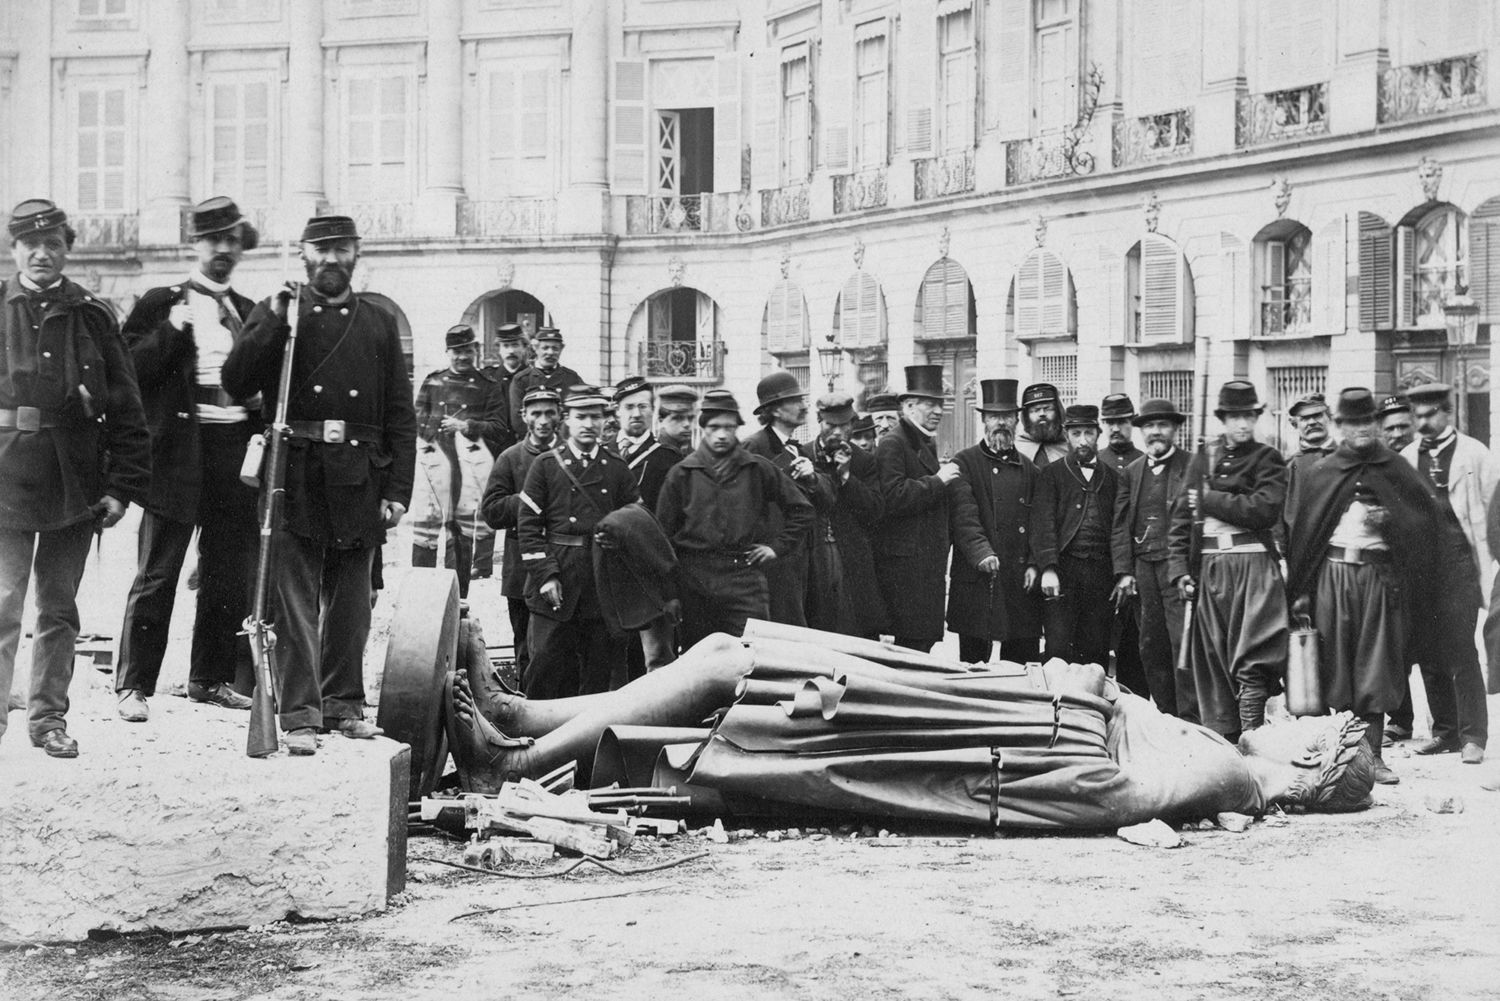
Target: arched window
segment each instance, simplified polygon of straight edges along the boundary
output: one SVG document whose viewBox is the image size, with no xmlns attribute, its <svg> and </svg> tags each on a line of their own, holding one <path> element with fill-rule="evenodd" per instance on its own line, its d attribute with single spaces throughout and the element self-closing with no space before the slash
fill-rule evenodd
<svg viewBox="0 0 1500 1001">
<path fill-rule="evenodd" d="M 1071 273 L 1060 257 L 1040 247 L 1026 257 L 1016 272 L 1012 291 L 1013 327 L 1016 337 L 1023 340 L 1043 338 L 1077 337 L 1076 298 Z"/>
<path fill-rule="evenodd" d="M 975 302 L 970 281 L 964 268 L 950 258 L 944 258 L 931 266 L 925 274 L 918 295 L 915 319 L 916 326 L 915 337 L 919 341 L 972 339 L 976 336 Z"/>
<path fill-rule="evenodd" d="M 1194 339 L 1195 301 L 1191 271 L 1181 249 L 1171 240 L 1156 234 L 1148 234 L 1128 251 L 1126 260 L 1127 304 L 1130 315 L 1130 341 L 1139 345 L 1189 343 Z"/>
<path fill-rule="evenodd" d="M 808 385 L 810 374 L 810 327 L 805 296 L 799 286 L 789 278 L 782 278 L 773 288 L 764 308 L 762 322 L 762 341 L 764 355 L 768 357 L 762 368 L 780 367 L 796 374 L 804 388 Z"/>
<path fill-rule="evenodd" d="M 1397 231 L 1399 282 L 1409 282 L 1410 295 L 1397 305 L 1404 311 L 1409 306 L 1411 314 L 1401 313 L 1403 321 L 1421 327 L 1445 325 L 1443 305 L 1457 284 L 1465 284 L 1464 271 L 1467 246 L 1464 216 L 1456 207 L 1444 204 L 1426 212 L 1413 225 L 1400 227 Z"/>
<path fill-rule="evenodd" d="M 714 382 L 722 377 L 723 344 L 719 336 L 721 326 L 720 311 L 715 301 L 705 293 L 691 287 L 675 287 L 660 290 L 647 297 L 632 317 L 627 334 L 627 343 L 635 346 L 631 359 L 636 366 L 635 372 L 650 379 L 667 382 Z"/>
<path fill-rule="evenodd" d="M 1265 337 L 1298 336 L 1310 334 L 1313 321 L 1312 294 L 1312 234 L 1306 226 L 1296 221 L 1282 219 L 1264 228 L 1255 238 L 1256 280 L 1259 308 L 1258 334 Z"/>
<path fill-rule="evenodd" d="M 846 281 L 835 307 L 833 322 L 833 338 L 855 361 L 858 381 L 863 388 L 857 396 L 886 387 L 888 378 L 887 345 L 887 314 L 884 294 L 878 281 L 868 271 L 856 270 Z"/>
</svg>

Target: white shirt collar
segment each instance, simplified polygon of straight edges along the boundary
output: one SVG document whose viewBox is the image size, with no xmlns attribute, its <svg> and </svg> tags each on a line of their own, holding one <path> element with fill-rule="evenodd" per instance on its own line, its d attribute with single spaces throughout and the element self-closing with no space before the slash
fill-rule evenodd
<svg viewBox="0 0 1500 1001">
<path fill-rule="evenodd" d="M 226 283 L 219 283 L 203 275 L 201 270 L 193 270 L 188 277 L 188 281 L 216 294 L 224 294 L 230 290 L 230 285 Z"/>
<path fill-rule="evenodd" d="M 18 274 L 19 281 L 23 287 L 35 292 L 47 291 L 58 288 L 61 284 L 63 279 L 60 277 L 55 281 L 47 286 L 40 286 L 23 274 Z"/>
<path fill-rule="evenodd" d="M 587 453 L 583 452 L 579 449 L 574 441 L 570 438 L 567 443 L 568 448 L 576 458 L 581 460 L 585 459 L 591 461 L 598 456 L 598 446 L 596 445 L 594 451 Z"/>
</svg>

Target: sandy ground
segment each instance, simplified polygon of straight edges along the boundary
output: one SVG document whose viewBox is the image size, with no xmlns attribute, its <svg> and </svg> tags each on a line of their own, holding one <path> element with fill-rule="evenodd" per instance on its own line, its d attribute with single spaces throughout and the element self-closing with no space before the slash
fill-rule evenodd
<svg viewBox="0 0 1500 1001">
<path fill-rule="evenodd" d="M 459 859 L 461 844 L 431 835 L 412 839 L 408 889 L 384 913 L 356 920 L 174 936 L 143 936 L 0 952 L 0 999 L 399 999 L 699 996 L 718 998 L 1136 998 L 1475 999 L 1500 997 L 1500 794 L 1480 787 L 1500 779 L 1500 765 L 1462 766 L 1454 755 L 1420 759 L 1398 747 L 1387 755 L 1404 782 L 1378 791 L 1374 809 L 1352 816 L 1272 818 L 1239 835 L 1216 829 L 1185 831 L 1183 848 L 1140 848 L 1108 835 L 972 837 L 963 832 L 893 825 L 891 838 L 840 829 L 772 841 L 764 824 L 725 845 L 694 835 L 636 843 L 616 864 L 640 868 L 708 850 L 708 857 L 662 871 L 621 877 L 587 866 L 557 878 L 517 880 L 466 873 L 420 859 Z M 134 554 L 133 520 L 107 535 L 98 565 L 91 563 L 83 601 L 84 629 L 116 636 Z M 493 644 L 505 642 L 505 617 L 493 584 L 479 584 L 471 597 Z M 74 691 L 81 701 L 108 700 L 109 676 L 80 665 Z M 164 675 L 167 688 L 186 677 L 185 631 L 178 628 Z M 1429 808 L 1445 798 L 1458 801 L 1463 812 L 1440 814 Z M 192 597 L 185 591 L 179 621 L 188 622 Z M 552 872 L 561 861 L 515 871 Z M 378 666 L 380 626 L 369 660 Z M 25 735 L 17 712 L 12 737 Z"/>
</svg>

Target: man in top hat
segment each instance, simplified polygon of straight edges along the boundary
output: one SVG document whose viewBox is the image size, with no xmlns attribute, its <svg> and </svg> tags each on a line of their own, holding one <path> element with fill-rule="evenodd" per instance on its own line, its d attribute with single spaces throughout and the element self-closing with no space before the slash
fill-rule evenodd
<svg viewBox="0 0 1500 1001">
<path fill-rule="evenodd" d="M 868 396 L 866 407 L 866 413 L 873 425 L 877 440 L 886 436 L 898 426 L 901 415 L 899 403 L 896 394 L 886 391 L 882 391 Z"/>
<path fill-rule="evenodd" d="M 1022 432 L 1017 436 L 1017 449 L 1039 469 L 1054 461 L 1062 460 L 1070 451 L 1061 425 L 1063 414 L 1061 399 L 1057 389 L 1050 384 L 1038 383 L 1026 387 L 1020 400 Z"/>
<path fill-rule="evenodd" d="M 591 548 L 596 543 L 595 526 L 604 515 L 639 499 L 635 478 L 618 455 L 599 444 L 607 400 L 597 387 L 578 384 L 562 398 L 568 440 L 539 455 L 527 473 L 517 517 L 522 566 L 527 570 L 525 596 L 531 615 L 529 626 L 530 662 L 522 684 L 529 699 L 561 698 L 608 691 L 612 671 L 625 663 L 625 639 L 609 629 L 601 613 Z"/>
<path fill-rule="evenodd" d="M 871 415 L 865 414 L 856 416 L 849 428 L 847 438 L 852 444 L 868 453 L 873 453 L 877 442 L 877 430 Z"/>
<path fill-rule="evenodd" d="M 584 382 L 577 372 L 561 364 L 560 359 L 564 345 L 561 332 L 555 327 L 541 327 L 537 332 L 533 343 L 535 358 L 532 364 L 514 375 L 510 384 L 510 417 L 512 428 L 521 426 L 521 410 L 524 396 L 530 389 L 540 387 L 550 388 L 565 397 L 569 388 Z"/>
<path fill-rule="evenodd" d="M 277 643 L 277 707 L 290 753 L 315 754 L 319 729 L 367 739 L 381 731 L 364 720 L 363 656 L 371 619 L 372 570 L 376 551 L 410 506 L 415 466 L 416 425 L 412 392 L 394 316 L 350 289 L 361 243 L 353 220 L 342 215 L 310 218 L 301 235 L 301 254 L 308 282 L 301 290 L 297 317 L 288 318 L 291 287 L 256 305 L 223 365 L 223 389 L 241 399 L 261 393 L 264 413 L 274 413 L 279 374 L 292 322 L 297 324 L 290 386 L 283 521 L 275 536 L 277 565 L 272 591 Z"/>
<path fill-rule="evenodd" d="M 833 503 L 834 491 L 829 477 L 818 472 L 814 466 L 811 449 L 793 438 L 794 433 L 805 425 L 807 414 L 806 394 L 792 373 L 777 369 L 762 378 L 757 387 L 758 404 L 754 412 L 762 428 L 743 440 L 743 446 L 748 452 L 765 458 L 791 478 L 825 521 Z M 773 621 L 800 626 L 807 625 L 805 608 L 811 547 L 814 543 L 814 526 L 809 525 L 800 546 L 778 555 L 778 559 L 764 568 L 770 592 L 770 616 Z M 777 513 L 771 512 L 769 530 L 776 535 L 782 527 Z"/>
<path fill-rule="evenodd" d="M 495 356 L 481 367 L 481 372 L 496 384 L 498 394 L 502 402 L 501 426 L 497 438 L 486 443 L 497 457 L 526 435 L 526 431 L 523 425 L 510 426 L 510 391 L 513 380 L 526 366 L 528 343 L 522 327 L 514 322 L 500 324 L 495 331 Z"/>
<path fill-rule="evenodd" d="M 1066 407 L 1063 424 L 1070 452 L 1062 461 L 1050 463 L 1039 471 L 1032 520 L 1033 560 L 1041 573 L 1040 584 L 1045 603 L 1046 655 L 1073 662 L 1109 665 L 1111 617 L 1134 595 L 1128 569 L 1116 571 L 1114 511 L 1119 478 L 1112 468 L 1098 459 L 1099 409 L 1089 404 Z"/>
<path fill-rule="evenodd" d="M 1000 659 L 1023 663 L 1039 660 L 1043 620 L 1037 568 L 1032 559 L 1029 524 L 1037 477 L 1036 468 L 1015 449 L 1015 438 L 1019 409 L 1016 379 L 987 379 L 980 382 L 981 404 L 976 408 L 983 421 L 983 440 L 953 456 L 961 476 L 951 484 L 951 532 L 953 544 L 947 611 L 947 627 L 959 636 L 959 658 L 970 663 L 987 663 L 997 641 Z"/>
<path fill-rule="evenodd" d="M 1468 558 L 1449 563 L 1441 591 L 1415 621 L 1414 645 L 1433 717 L 1432 738 L 1415 749 L 1417 754 L 1435 754 L 1459 751 L 1465 763 L 1481 764 L 1487 744 L 1488 718 L 1484 681 L 1472 635 L 1476 618 L 1494 571 L 1490 553 L 1487 506 L 1495 488 L 1496 469 L 1484 444 L 1453 427 L 1451 388 L 1441 383 L 1412 387 L 1408 394 L 1418 438 L 1400 453 L 1432 487 L 1442 504 L 1455 516 L 1468 542 Z"/>
<path fill-rule="evenodd" d="M 7 227 L 17 275 L 0 285 L 0 485 L 0 696 L 9 699 L 29 580 L 35 570 L 36 588 L 28 726 L 30 741 L 53 757 L 76 758 L 79 746 L 65 729 L 79 620 L 76 596 L 94 532 L 117 524 L 129 503 L 144 496 L 148 488 L 150 443 L 131 361 L 111 309 L 63 274 L 75 236 L 64 212 L 50 201 L 30 198 L 13 208 Z M 6 730 L 6 714 L 0 711 L 0 737 Z"/>
<path fill-rule="evenodd" d="M 934 440 L 941 422 L 945 398 L 942 365 L 918 365 L 906 367 L 906 385 L 899 397 L 903 416 L 897 428 L 879 441 L 876 451 L 886 508 L 875 551 L 876 571 L 885 600 L 892 634 L 898 645 L 926 652 L 944 636 L 944 596 L 949 544 L 949 485 L 961 474 L 954 462 L 939 463 Z"/>
<path fill-rule="evenodd" d="M 490 470 L 481 505 L 481 513 L 491 529 L 505 531 L 501 575 L 501 592 L 506 598 L 512 631 L 515 665 L 519 677 L 527 677 L 530 657 L 528 640 L 530 613 L 524 594 L 526 573 L 521 563 L 517 531 L 519 511 L 523 501 L 523 489 L 530 468 L 538 456 L 553 447 L 560 419 L 561 398 L 554 390 L 539 388 L 529 392 L 523 403 L 523 419 L 526 436 L 500 455 Z"/>
<path fill-rule="evenodd" d="M 238 680 L 245 691 L 254 687 L 254 677 L 248 639 L 241 634 L 249 608 L 258 542 L 257 491 L 240 481 L 240 466 L 251 437 L 263 430 L 259 398 L 233 399 L 220 385 L 223 362 L 240 335 L 253 303 L 229 285 L 244 251 L 255 247 L 259 236 L 231 199 L 219 195 L 193 207 L 187 225 L 196 265 L 183 282 L 148 290 L 137 302 L 121 331 L 129 347 L 151 435 L 151 480 L 138 535 L 138 570 L 126 604 L 116 682 L 119 716 L 128 721 L 145 722 L 165 653 L 178 579 L 196 525 L 199 530 L 199 583 L 191 649 L 188 693 L 191 700 L 247 711 L 251 700 L 230 686 Z"/>
<path fill-rule="evenodd" d="M 697 448 L 669 471 L 657 503 L 657 519 L 679 559 L 677 590 L 683 607 L 682 645 L 685 649 L 715 631 L 741 635 L 748 618 L 769 618 L 769 599 L 764 567 L 800 545 L 815 515 L 811 504 L 798 486 L 766 459 L 745 450 L 737 437 L 743 422 L 736 399 L 728 390 L 716 389 L 703 394 L 697 423 L 703 434 Z M 780 532 L 773 533 L 764 512 L 774 505 L 781 515 Z"/>
<path fill-rule="evenodd" d="M 1384 396 L 1377 413 L 1382 439 L 1391 450 L 1400 452 L 1415 439 L 1413 420 L 1410 404 L 1405 393 Z"/>
<path fill-rule="evenodd" d="M 1286 605 L 1274 533 L 1280 522 L 1286 495 L 1287 465 L 1276 450 L 1255 440 L 1255 426 L 1264 408 L 1251 382 L 1233 379 L 1220 389 L 1215 414 L 1223 427 L 1222 439 L 1208 457 L 1207 474 L 1200 486 L 1193 482 L 1175 504 L 1168 542 L 1168 573 L 1186 600 L 1195 602 L 1191 634 L 1186 636 L 1200 723 L 1231 740 L 1264 724 L 1265 701 L 1278 689 L 1285 670 L 1288 637 Z"/>
<path fill-rule="evenodd" d="M 1148 399 L 1132 419 L 1146 445 L 1144 453 L 1124 468 L 1115 501 L 1115 539 L 1125 547 L 1117 570 L 1129 573 L 1137 593 L 1136 612 L 1142 687 L 1136 694 L 1151 698 L 1164 713 L 1197 717 L 1190 675 L 1179 678 L 1176 673 L 1184 620 L 1184 600 L 1168 575 L 1168 536 L 1173 505 L 1188 485 L 1191 455 L 1177 445 L 1177 436 L 1186 419 L 1169 399 Z"/>
<path fill-rule="evenodd" d="M 505 402 L 496 383 L 477 368 L 479 341 L 471 326 L 458 323 L 444 334 L 449 366 L 428 374 L 419 388 L 416 403 L 419 475 L 415 485 L 412 566 L 436 567 L 440 535 L 447 535 L 443 566 L 456 569 L 461 597 L 467 597 L 470 580 L 480 568 L 488 576 L 489 566 L 476 568 L 476 557 L 485 543 L 492 562 L 493 532 L 478 514 L 484 485 L 494 461 L 488 445 L 505 438 Z"/>
<path fill-rule="evenodd" d="M 1287 593 L 1298 616 L 1310 616 L 1318 630 L 1318 662 L 1324 699 L 1329 710 L 1354 712 L 1367 723 L 1365 738 L 1375 759 L 1375 782 L 1393 784 L 1399 779 L 1383 762 L 1381 752 L 1383 714 L 1396 708 L 1402 700 L 1409 666 L 1407 659 L 1407 623 L 1426 614 L 1434 591 L 1455 554 L 1463 558 L 1469 547 L 1454 517 L 1442 510 L 1420 475 L 1380 442 L 1375 398 L 1367 388 L 1353 387 L 1340 392 L 1335 416 L 1340 442 L 1333 454 L 1301 473 L 1300 502 L 1289 531 Z M 1478 593 L 1472 577 L 1466 587 Z"/>
<path fill-rule="evenodd" d="M 1099 461 L 1108 465 L 1120 476 L 1126 467 L 1144 454 L 1135 444 L 1133 419 L 1137 414 L 1129 394 L 1115 392 L 1104 397 L 1100 407 L 1100 422 L 1103 427 L 1104 446 L 1098 449 Z M 1145 697 L 1149 689 L 1140 656 L 1136 601 L 1132 599 L 1117 609 L 1111 632 L 1111 645 L 1115 655 L 1115 677 L 1132 691 Z M 1127 559 L 1120 569 L 1122 573 L 1133 574 L 1133 564 Z"/>
<path fill-rule="evenodd" d="M 885 629 L 885 607 L 875 575 L 870 533 L 884 515 L 884 499 L 880 489 L 879 468 L 873 456 L 855 447 L 846 438 L 855 417 L 853 397 L 845 392 L 829 392 L 815 401 L 819 432 L 812 445 L 814 468 L 830 483 L 834 498 L 830 507 L 818 509 L 813 531 L 806 610 L 809 627 L 857 636 L 878 637 Z"/>
</svg>

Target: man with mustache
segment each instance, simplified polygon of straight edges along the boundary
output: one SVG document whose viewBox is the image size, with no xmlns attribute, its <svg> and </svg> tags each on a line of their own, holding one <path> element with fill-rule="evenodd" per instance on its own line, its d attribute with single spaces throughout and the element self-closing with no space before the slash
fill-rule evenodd
<svg viewBox="0 0 1500 1001">
<path fill-rule="evenodd" d="M 887 435 L 899 425 L 901 413 L 897 395 L 883 390 L 868 397 L 866 414 L 873 424 L 877 441 Z"/>
<path fill-rule="evenodd" d="M 187 223 L 196 265 L 183 282 L 146 291 L 125 321 L 122 332 L 129 346 L 152 439 L 152 476 L 138 535 L 138 570 L 126 604 L 116 682 L 119 717 L 130 722 L 146 722 L 166 649 L 177 584 L 194 529 L 198 526 L 198 591 L 191 646 L 188 694 L 192 701 L 248 711 L 252 701 L 231 685 L 248 692 L 255 685 L 249 643 L 240 633 L 249 610 L 257 544 L 256 491 L 238 478 L 249 439 L 263 429 L 259 398 L 235 399 L 221 387 L 221 366 L 237 339 L 254 303 L 229 285 L 243 252 L 256 247 L 259 235 L 230 198 L 218 196 L 193 206 Z"/>
<path fill-rule="evenodd" d="M 1136 694 L 1152 698 L 1163 712 L 1191 719 L 1198 715 L 1190 676 L 1176 676 L 1184 616 L 1184 600 L 1168 576 L 1167 541 L 1172 505 L 1188 484 L 1191 455 L 1176 444 L 1179 431 L 1186 419 L 1168 399 L 1148 399 L 1132 420 L 1143 436 L 1146 451 L 1123 469 L 1114 512 L 1117 537 L 1126 546 L 1124 562 L 1115 568 L 1132 576 L 1137 593 L 1136 613 L 1140 662 L 1147 689 Z"/>
<path fill-rule="evenodd" d="M 1068 455 L 1069 449 L 1062 425 L 1062 404 L 1057 389 L 1050 384 L 1038 383 L 1026 387 L 1021 397 L 1021 433 L 1017 435 L 1017 449 L 1039 469 Z"/>
<path fill-rule="evenodd" d="M 1410 404 L 1405 393 L 1385 396 L 1377 415 L 1380 425 L 1381 436 L 1386 445 L 1394 451 L 1399 452 L 1412 442 L 1415 436 Z"/>
<path fill-rule="evenodd" d="M 497 436 L 486 443 L 496 458 L 527 435 L 524 423 L 511 426 L 510 391 L 513 380 L 526 367 L 527 341 L 521 325 L 513 322 L 499 325 L 496 329 L 495 338 L 496 356 L 479 370 L 497 386 L 497 393 L 502 404 Z"/>
<path fill-rule="evenodd" d="M 870 532 L 880 521 L 885 507 L 879 480 L 879 468 L 873 457 L 846 440 L 855 415 L 852 395 L 833 391 L 818 398 L 815 405 L 820 432 L 813 444 L 814 468 L 831 482 L 835 499 L 829 510 L 818 510 L 813 532 L 807 603 L 808 625 L 813 628 L 867 637 L 879 636 L 887 626 L 884 604 L 875 575 Z"/>
<path fill-rule="evenodd" d="M 967 663 L 987 663 L 998 641 L 1000 659 L 1023 663 L 1040 660 L 1043 615 L 1037 586 L 1039 573 L 1033 561 L 1028 536 L 1037 471 L 1015 448 L 1018 381 L 1013 379 L 988 379 L 980 381 L 981 401 L 977 409 L 983 422 L 984 440 L 957 453 L 952 460 L 962 474 L 951 486 L 951 520 L 953 544 L 946 625 L 959 636 L 959 658 Z"/>
<path fill-rule="evenodd" d="M 289 752 L 295 755 L 316 754 L 319 730 L 367 740 L 382 731 L 364 720 L 363 656 L 371 619 L 371 576 L 375 553 L 409 508 L 415 467 L 416 424 L 411 385 L 394 316 L 350 289 L 361 246 L 354 220 L 342 215 L 309 218 L 301 236 L 301 254 L 309 284 L 302 288 L 296 317 L 288 317 L 294 289 L 286 288 L 256 306 L 222 368 L 222 387 L 238 399 L 262 393 L 265 413 L 274 413 L 281 365 L 293 321 L 297 323 L 288 411 L 284 516 L 275 536 L 277 564 L 271 594 L 277 641 L 277 708 Z"/>
<path fill-rule="evenodd" d="M 1099 449 L 1099 460 L 1121 475 L 1126 467 L 1143 454 L 1133 441 L 1135 406 L 1127 393 L 1115 393 L 1104 396 L 1100 409 L 1100 421 L 1104 429 L 1105 446 Z M 1137 694 L 1148 697 L 1149 685 L 1141 660 L 1137 622 L 1137 601 L 1133 597 L 1116 610 L 1111 632 L 1116 679 Z M 1118 570 L 1122 574 L 1133 574 L 1134 566 L 1127 559 Z"/>
<path fill-rule="evenodd" d="M 1298 447 L 1283 454 L 1287 464 L 1287 498 L 1283 520 L 1289 525 L 1298 502 L 1297 478 L 1320 460 L 1333 452 L 1335 445 L 1329 431 L 1329 410 L 1324 393 L 1315 392 L 1303 396 L 1289 407 L 1288 414 L 1299 436 Z"/>
<path fill-rule="evenodd" d="M 585 382 L 576 371 L 561 364 L 560 359 L 564 346 L 562 334 L 556 327 L 542 327 L 537 330 L 534 340 L 535 359 L 532 364 L 516 373 L 512 378 L 509 389 L 510 397 L 509 411 L 511 427 L 522 427 L 521 413 L 524 396 L 533 388 L 549 388 L 565 398 L 568 388 Z"/>
</svg>

